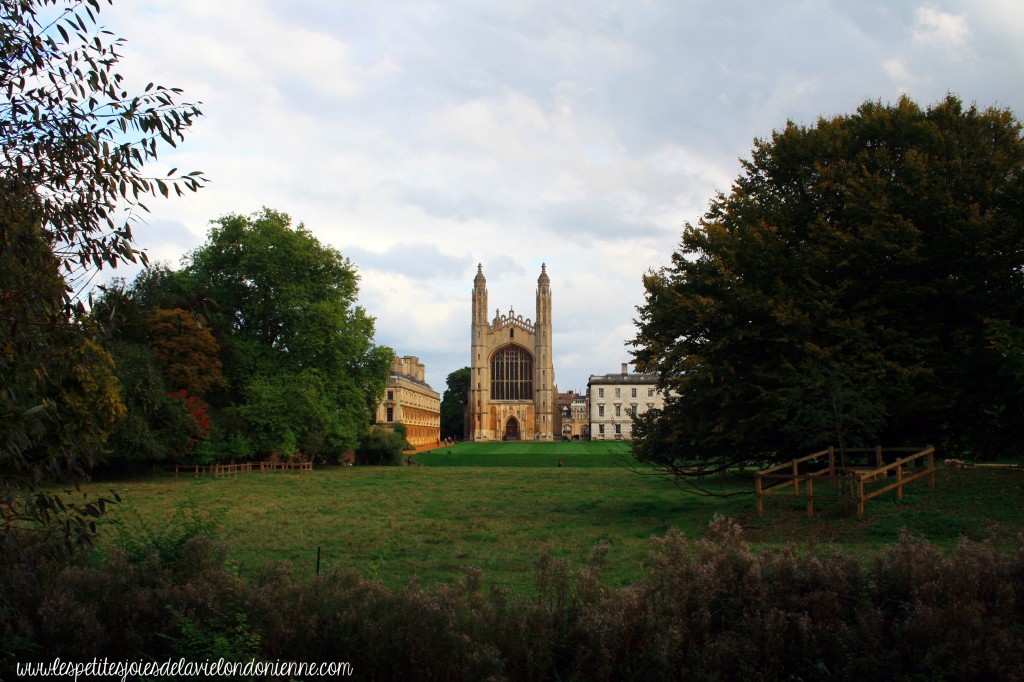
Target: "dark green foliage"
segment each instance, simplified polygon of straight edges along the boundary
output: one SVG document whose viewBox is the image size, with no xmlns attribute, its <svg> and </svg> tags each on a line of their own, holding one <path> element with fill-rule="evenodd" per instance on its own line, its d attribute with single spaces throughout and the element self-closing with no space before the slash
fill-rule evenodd
<svg viewBox="0 0 1024 682">
<path fill-rule="evenodd" d="M 183 401 L 169 397 L 163 374 L 150 346 L 140 343 L 114 342 L 109 345 L 116 364 L 116 372 L 127 411 L 125 417 L 115 427 L 107 449 L 99 462 L 108 467 L 123 467 L 131 464 L 180 462 L 185 459 L 191 441 L 198 436 L 198 426 Z"/>
<path fill-rule="evenodd" d="M 380 426 L 373 426 L 362 438 L 356 453 L 356 463 L 360 465 L 371 465 L 396 466 L 402 464 L 402 457 L 403 451 L 408 445 L 403 430 Z"/>
<path fill-rule="evenodd" d="M 639 369 L 658 373 L 662 387 L 672 392 L 663 411 L 645 414 L 636 425 L 638 458 L 679 476 L 755 460 L 794 456 L 827 445 L 937 445 L 946 452 L 968 452 L 974 457 L 1018 456 L 1023 427 L 1021 345 L 1024 316 L 1024 142 L 1019 121 L 1007 110 L 965 108 L 952 96 L 925 111 L 905 98 L 893 107 L 867 102 L 853 115 L 821 120 L 810 129 L 792 124 L 757 144 L 730 192 L 717 196 L 697 226 L 687 225 L 671 266 L 645 276 L 646 300 L 641 308 L 635 354 Z"/>
<path fill-rule="evenodd" d="M 346 413 L 339 409 L 319 372 L 315 370 L 304 370 L 294 375 L 285 373 L 275 377 L 256 377 L 248 385 L 244 402 L 237 407 L 237 412 L 248 424 L 247 434 L 255 451 L 265 453 L 278 452 L 290 460 L 301 452 L 319 456 L 351 449 L 355 444 L 352 434 L 359 432 L 362 424 L 345 420 Z"/>
<path fill-rule="evenodd" d="M 199 511 L 193 501 L 189 500 L 178 504 L 173 515 L 164 524 L 147 524 L 139 515 L 130 515 L 112 523 L 116 539 L 116 547 L 131 562 L 136 564 L 146 561 L 153 554 L 163 563 L 174 564 L 181 561 L 186 551 L 186 545 L 198 538 L 211 538 L 216 534 L 218 523 L 217 518 L 205 515 Z"/>
<path fill-rule="evenodd" d="M 461 439 L 465 436 L 465 412 L 468 401 L 471 368 L 465 367 L 449 373 L 447 380 L 447 386 L 441 402 L 440 413 L 441 437 Z"/>
<path fill-rule="evenodd" d="M 90 542 L 103 501 L 75 506 L 37 487 L 44 477 L 83 479 L 103 447 L 112 424 L 123 410 L 107 355 L 93 337 L 94 330 L 82 321 L 86 308 L 74 293 L 100 268 L 146 258 L 134 248 L 130 221 L 146 209 L 142 198 L 196 190 L 205 182 L 200 173 L 164 174 L 153 168 L 163 144 L 177 145 L 200 112 L 195 105 L 177 103 L 181 91 L 151 84 L 142 92 L 129 93 L 117 69 L 124 42 L 98 26 L 99 1 L 21 0 L 3 3 L 0 12 L 0 169 L 0 421 L 3 425 L 0 447 L 0 501 L 14 506 L 17 523 L 3 526 L 0 565 L 0 620 L 14 613 L 8 601 L 19 581 L 31 574 L 55 545 L 70 549 Z M 124 214 L 130 222 L 116 222 Z"/>
<path fill-rule="evenodd" d="M 66 304 L 66 285 L 59 272 L 60 260 L 54 253 L 40 222 L 41 211 L 36 200 L 0 177 L 0 428 L 0 502 L 6 509 L 0 530 L 0 619 L 6 615 L 7 597 L 23 571 L 31 574 L 34 562 L 90 545 L 97 520 L 111 500 L 105 498 L 79 503 L 67 496 L 38 489 L 43 480 L 82 481 L 103 449 L 111 429 L 124 410 L 109 355 L 91 337 L 92 328 L 70 321 Z"/>
</svg>

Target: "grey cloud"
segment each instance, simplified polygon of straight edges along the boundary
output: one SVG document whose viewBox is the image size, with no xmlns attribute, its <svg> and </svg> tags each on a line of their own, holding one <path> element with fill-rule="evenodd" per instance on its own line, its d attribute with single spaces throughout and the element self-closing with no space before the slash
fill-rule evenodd
<svg viewBox="0 0 1024 682">
<path fill-rule="evenodd" d="M 469 257 L 458 257 L 442 253 L 435 244 L 423 243 L 401 243 L 393 246 L 382 254 L 355 246 L 350 246 L 340 249 L 343 255 L 351 259 L 358 269 L 370 269 L 404 275 L 413 279 L 425 280 L 442 279 L 457 279 L 463 277 L 471 265 Z"/>
<path fill-rule="evenodd" d="M 622 205 L 610 199 L 592 199 L 587 201 L 551 203 L 539 209 L 540 218 L 539 222 L 549 230 L 570 239 L 577 237 L 585 241 L 589 238 L 615 239 L 634 239 L 658 235 L 664 230 L 651 222 L 641 219 L 633 219 L 626 216 Z"/>
<path fill-rule="evenodd" d="M 420 187 L 407 187 L 396 190 L 396 198 L 418 208 L 428 215 L 440 218 L 463 222 L 502 214 L 504 206 L 490 198 L 482 196 L 475 192 L 470 192 L 462 188 L 429 189 Z"/>
</svg>

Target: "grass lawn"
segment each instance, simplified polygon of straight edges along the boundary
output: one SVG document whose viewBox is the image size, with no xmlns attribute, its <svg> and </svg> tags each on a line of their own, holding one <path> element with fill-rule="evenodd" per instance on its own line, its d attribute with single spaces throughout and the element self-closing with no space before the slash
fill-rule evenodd
<svg viewBox="0 0 1024 682">
<path fill-rule="evenodd" d="M 459 443 L 452 446 L 445 446 L 414 456 L 415 460 L 431 466 L 533 467 L 556 467 L 559 460 L 563 460 L 563 466 L 582 467 L 627 467 L 631 461 L 629 444 L 625 442 L 570 442 L 465 443 Z"/>
<path fill-rule="evenodd" d="M 470 565 L 484 570 L 486 583 L 530 590 L 534 562 L 543 550 L 581 566 L 598 540 L 611 542 L 604 582 L 613 587 L 638 580 L 651 538 L 677 526 L 690 537 L 698 537 L 716 513 L 738 518 L 755 545 L 830 543 L 848 552 L 869 553 L 896 539 L 901 527 L 950 548 L 962 534 L 981 539 L 992 524 L 999 524 L 1008 538 L 1024 530 L 1024 473 L 1005 470 L 940 471 L 935 491 L 922 481 L 909 485 L 901 502 L 892 494 L 870 501 L 863 520 L 823 503 L 816 519 L 808 522 L 802 502 L 771 502 L 764 517 L 756 517 L 753 495 L 703 498 L 681 493 L 670 480 L 637 474 L 624 467 L 621 444 L 558 443 L 496 445 L 463 444 L 416 456 L 428 467 L 323 467 L 311 473 L 253 473 L 225 479 L 163 477 L 91 484 L 93 494 L 115 488 L 125 501 L 112 517 L 126 533 L 162 532 L 179 509 L 212 521 L 244 573 L 273 558 L 294 562 L 313 573 L 319 546 L 322 570 L 348 566 L 397 586 L 417 575 L 425 584 L 457 580 Z M 750 477 L 708 478 L 708 485 L 721 493 L 753 491 Z M 117 531 L 111 526 L 100 545 L 116 542 Z"/>
</svg>

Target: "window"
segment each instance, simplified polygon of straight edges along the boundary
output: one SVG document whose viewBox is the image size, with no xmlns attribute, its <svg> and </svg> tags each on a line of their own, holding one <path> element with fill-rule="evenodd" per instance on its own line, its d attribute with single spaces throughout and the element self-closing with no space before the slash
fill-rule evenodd
<svg viewBox="0 0 1024 682">
<path fill-rule="evenodd" d="M 615 416 L 620 418 L 621 414 L 621 406 L 616 404 L 615 409 Z"/>
<path fill-rule="evenodd" d="M 599 433 L 600 435 L 604 435 L 605 431 L 605 425 L 603 424 L 599 424 Z"/>
<path fill-rule="evenodd" d="M 532 355 L 522 347 L 514 345 L 509 345 L 495 352 L 491 364 L 491 400 L 532 400 L 532 377 L 533 373 L 532 360 Z"/>
<path fill-rule="evenodd" d="M 387 400 L 392 401 L 394 400 L 394 391 L 392 390 L 388 390 L 387 393 Z"/>
<path fill-rule="evenodd" d="M 394 422 L 394 407 L 386 407 L 386 422 Z"/>
<path fill-rule="evenodd" d="M 621 397 L 621 388 L 617 387 L 616 386 L 615 393 L 615 397 Z"/>
<path fill-rule="evenodd" d="M 599 405 L 598 408 L 598 416 L 600 417 L 604 417 L 605 415 L 605 406 L 603 405 Z"/>
<path fill-rule="evenodd" d="M 649 388 L 648 391 L 648 397 L 654 397 L 655 391 L 655 389 L 653 388 Z"/>
<path fill-rule="evenodd" d="M 638 406 L 636 404 L 632 404 L 629 410 L 631 416 L 635 418 L 637 415 L 637 410 Z"/>
<path fill-rule="evenodd" d="M 632 389 L 631 387 L 631 396 L 632 398 L 636 398 L 637 396 L 637 390 L 634 386 Z"/>
<path fill-rule="evenodd" d="M 621 435 L 621 424 L 615 424 L 615 431 L 616 435 Z"/>
<path fill-rule="evenodd" d="M 603 398 L 604 396 L 604 388 L 599 388 L 598 391 L 598 396 L 599 398 Z"/>
</svg>

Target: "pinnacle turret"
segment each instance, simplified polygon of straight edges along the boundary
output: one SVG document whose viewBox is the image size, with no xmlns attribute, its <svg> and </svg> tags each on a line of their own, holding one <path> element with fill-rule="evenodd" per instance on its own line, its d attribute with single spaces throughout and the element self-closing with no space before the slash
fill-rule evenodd
<svg viewBox="0 0 1024 682">
<path fill-rule="evenodd" d="M 538 279 L 538 286 L 550 286 L 550 280 L 546 272 L 546 264 L 542 263 L 541 273 Z"/>
</svg>

